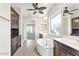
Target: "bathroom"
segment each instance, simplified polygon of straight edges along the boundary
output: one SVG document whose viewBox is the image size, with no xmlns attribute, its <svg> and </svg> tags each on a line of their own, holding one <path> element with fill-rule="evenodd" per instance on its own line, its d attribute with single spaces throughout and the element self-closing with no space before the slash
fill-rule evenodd
<svg viewBox="0 0 79 59">
<path fill-rule="evenodd" d="M 3 55 L 22 56 L 64 56 L 62 55 L 67 56 L 74 56 L 79 55 L 79 51 L 78 53 L 79 47 L 78 48 L 79 44 L 79 9 L 78 11 L 79 7 L 78 8 L 79 3 L 13 3 L 9 4 L 9 3 L 7 4 L 0 4 L 1 8 L 1 12 L 3 12 L 5 13 L 0 16 L 4 16 L 3 15 L 6 17 L 2 19 L 6 19 L 5 18 L 9 19 L 7 23 L 5 23 L 2 20 L 0 21 L 4 23 L 1 23 L 0 24 L 2 24 L 6 26 L 6 27 L 8 26 L 9 28 L 6 28 L 6 33 L 7 37 L 6 38 L 8 38 L 8 40 L 2 40 L 5 38 L 4 36 L 1 37 L 4 38 L 0 41 L 1 45 L 0 44 L 1 49 L 0 51 Z M 8 14 L 12 13 L 10 14 L 14 16 L 12 16 L 11 17 L 11 21 L 9 15 L 6 14 Z M 2 30 L 4 29 L 1 30 L 1 32 L 3 36 L 5 34 Z M 6 9 L 3 8 L 2 7 L 2 6 L 6 6 Z M 15 19 L 12 22 L 12 17 Z M 76 51 L 73 54 L 72 50 Z M 36 9 L 31 9 L 31 8 L 35 8 Z M 7 36 L 7 31 L 8 31 L 8 35 Z M 6 43 L 6 47 L 5 48 L 5 43 Z M 64 49 L 65 46 L 67 49 Z M 34 7 L 37 6 L 38 8 Z M 67 50 L 68 48 L 70 50 Z M 8 22 L 8 25 L 6 25 L 7 24 Z M 11 28 L 10 26 L 11 23 Z M 11 36 L 10 34 L 11 31 Z M 4 49 L 7 48 L 6 50 Z M 4 9 L 4 11 L 2 10 Z M 7 9 L 7 13 L 6 12 Z M 4 46 L 2 46 L 3 44 Z"/>
<path fill-rule="evenodd" d="M 46 5 L 47 7 L 50 6 L 50 8 L 49 8 L 44 12 L 47 13 L 42 15 L 37 13 L 38 14 L 32 15 L 31 12 L 27 11 L 27 15 L 23 9 L 21 11 L 21 19 L 22 19 L 21 21 L 23 22 L 21 23 L 22 25 L 21 24 L 22 28 L 21 32 L 22 30 L 21 34 L 22 33 L 21 37 L 22 35 L 21 45 L 23 46 L 28 45 L 26 46 L 30 47 L 30 44 L 34 46 L 33 48 L 35 49 L 38 55 L 43 56 L 53 56 L 55 51 L 54 50 L 54 40 L 57 40 L 58 38 L 62 39 L 60 38 L 66 38 L 70 39 L 74 38 L 78 38 L 78 35 L 77 37 L 73 35 L 71 35 L 72 31 L 71 24 L 71 18 L 76 17 L 76 16 L 69 14 L 65 14 L 67 15 L 63 16 L 63 11 L 65 8 L 63 7 L 68 7 L 70 10 L 78 8 L 77 7 L 75 8 L 71 6 L 75 6 L 79 4 L 68 4 L 62 3 L 64 4 L 58 3 L 59 4 L 53 3 L 49 3 Z M 18 5 L 21 5 L 19 4 L 14 4 L 11 6 L 15 7 L 17 6 L 18 8 Z M 29 55 L 26 53 L 30 53 L 28 52 L 22 54 L 25 55 Z M 14 54 L 17 55 L 18 55 L 19 51 Z M 32 26 L 30 26 L 28 28 L 28 24 Z M 28 5 L 26 4 L 21 4 L 22 5 Z M 75 11 L 74 14 L 76 13 Z M 30 54 L 32 55 L 31 52 Z M 29 3 L 27 4 L 29 5 Z M 27 51 L 29 51 L 28 49 Z"/>
</svg>

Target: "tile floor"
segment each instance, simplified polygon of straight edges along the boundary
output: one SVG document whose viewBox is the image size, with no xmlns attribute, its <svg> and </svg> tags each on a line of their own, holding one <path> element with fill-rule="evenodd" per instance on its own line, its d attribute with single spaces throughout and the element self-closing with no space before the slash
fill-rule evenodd
<svg viewBox="0 0 79 59">
<path fill-rule="evenodd" d="M 36 41 L 34 40 L 27 40 L 22 47 L 19 48 L 14 55 L 15 56 L 40 56 L 36 49 Z"/>
</svg>

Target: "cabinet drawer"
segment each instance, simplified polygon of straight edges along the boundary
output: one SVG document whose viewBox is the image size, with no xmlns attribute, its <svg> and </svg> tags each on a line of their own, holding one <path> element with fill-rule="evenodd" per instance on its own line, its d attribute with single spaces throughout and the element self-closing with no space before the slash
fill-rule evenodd
<svg viewBox="0 0 79 59">
<path fill-rule="evenodd" d="M 79 55 L 79 51 L 76 50 L 72 48 L 61 43 L 59 44 L 60 48 L 62 48 L 73 55 L 77 55 L 75 56 Z"/>
<path fill-rule="evenodd" d="M 61 50 L 60 55 L 63 56 L 68 56 L 68 53 L 65 49 L 61 48 L 60 52 Z"/>
</svg>

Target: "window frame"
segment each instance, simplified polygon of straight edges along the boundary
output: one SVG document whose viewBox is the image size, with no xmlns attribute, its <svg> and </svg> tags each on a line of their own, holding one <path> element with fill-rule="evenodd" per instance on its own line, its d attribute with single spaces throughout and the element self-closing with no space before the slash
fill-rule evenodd
<svg viewBox="0 0 79 59">
<path fill-rule="evenodd" d="M 49 34 L 55 37 L 61 37 L 62 31 L 61 27 L 63 26 L 60 26 L 60 35 L 59 36 L 55 35 L 54 36 L 51 32 L 51 20 L 59 14 L 61 14 L 62 15 L 60 11 L 58 11 L 56 12 L 52 15 L 51 16 L 50 18 L 49 16 L 49 22 L 48 20 L 49 27 L 48 25 L 49 29 Z M 61 18 L 62 18 L 62 17 L 61 16 Z M 61 25 L 61 24 L 60 23 L 60 25 Z"/>
</svg>

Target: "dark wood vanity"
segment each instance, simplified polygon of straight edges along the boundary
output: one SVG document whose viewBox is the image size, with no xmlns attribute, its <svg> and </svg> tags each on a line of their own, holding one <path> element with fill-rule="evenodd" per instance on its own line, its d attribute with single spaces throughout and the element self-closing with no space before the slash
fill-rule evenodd
<svg viewBox="0 0 79 59">
<path fill-rule="evenodd" d="M 79 56 L 79 51 L 72 48 L 66 45 L 59 42 L 55 40 L 54 41 L 54 56 Z"/>
<path fill-rule="evenodd" d="M 21 36 L 19 34 L 19 15 L 11 6 L 11 55 L 13 55 L 21 45 Z"/>
</svg>

